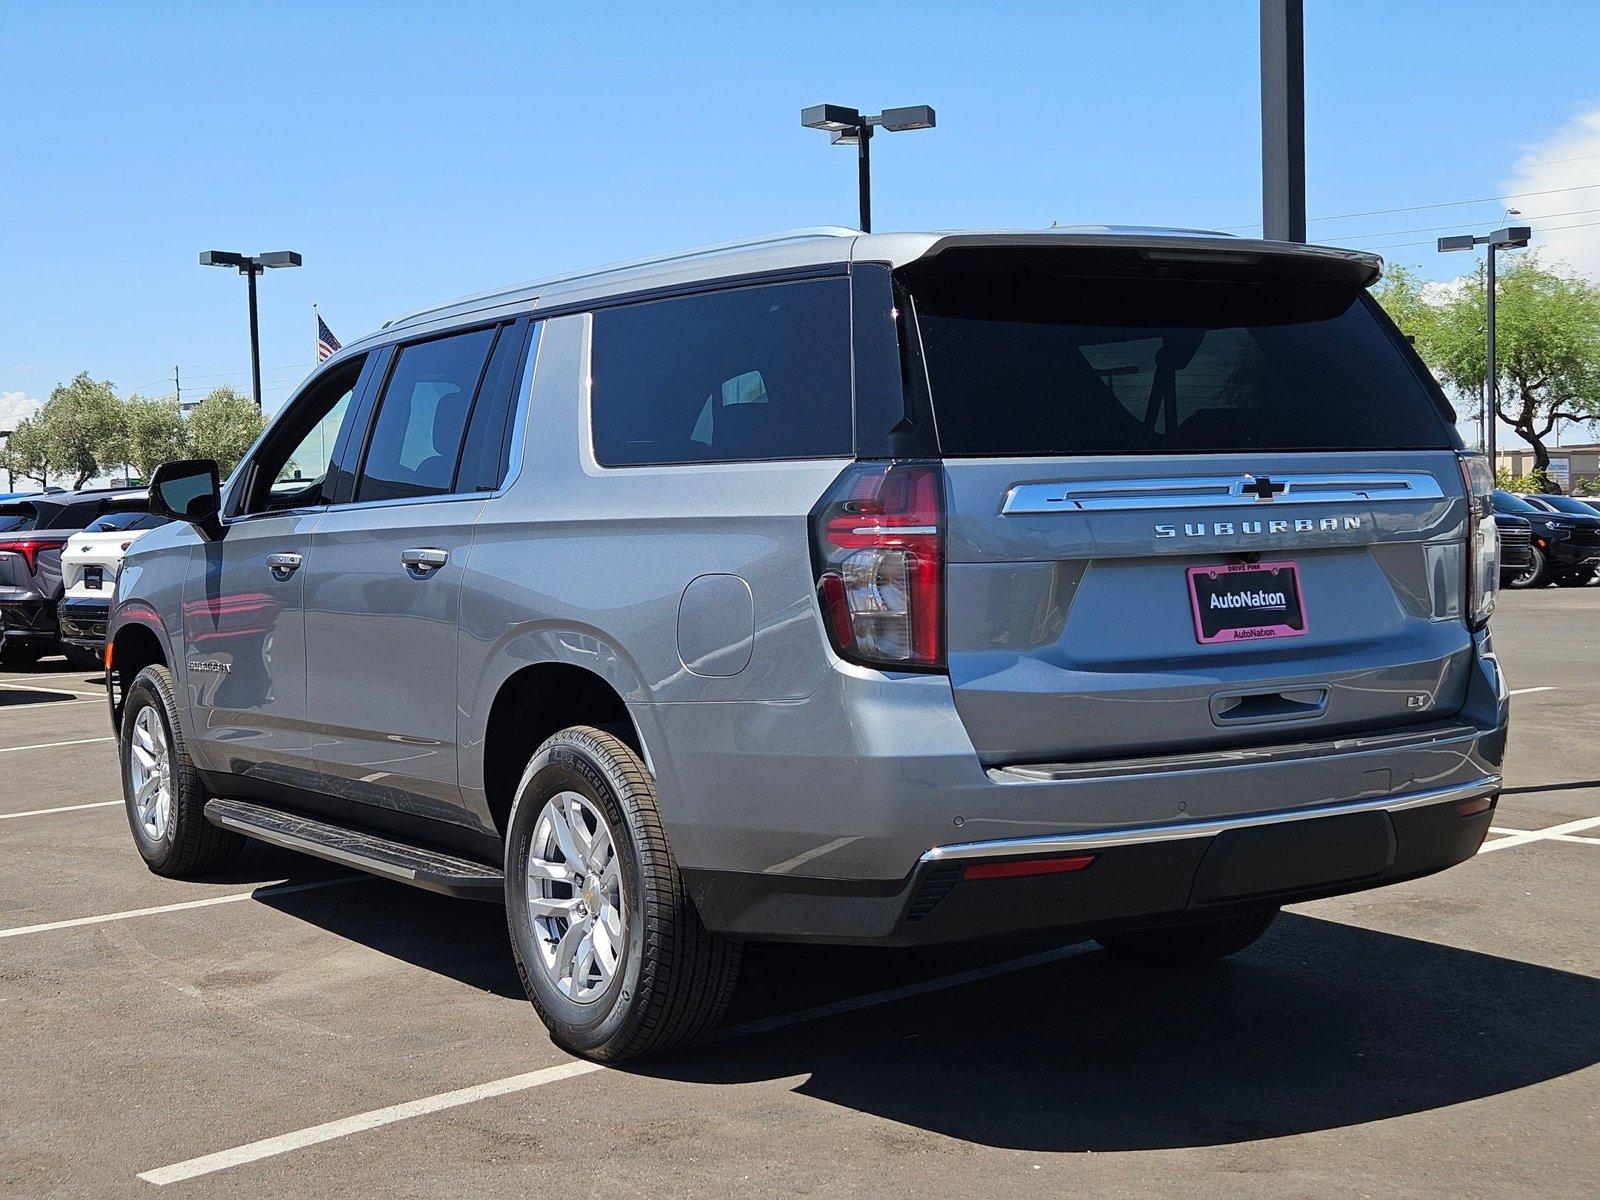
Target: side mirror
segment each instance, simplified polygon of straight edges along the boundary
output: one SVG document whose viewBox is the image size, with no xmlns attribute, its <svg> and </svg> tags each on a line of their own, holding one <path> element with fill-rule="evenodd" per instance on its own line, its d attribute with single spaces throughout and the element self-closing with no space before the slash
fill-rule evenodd
<svg viewBox="0 0 1600 1200">
<path fill-rule="evenodd" d="M 154 472 L 149 484 L 149 503 L 151 511 L 157 515 L 195 525 L 207 540 L 218 540 L 224 532 L 219 517 L 221 503 L 218 466 L 214 460 L 178 460 L 161 464 Z"/>
</svg>

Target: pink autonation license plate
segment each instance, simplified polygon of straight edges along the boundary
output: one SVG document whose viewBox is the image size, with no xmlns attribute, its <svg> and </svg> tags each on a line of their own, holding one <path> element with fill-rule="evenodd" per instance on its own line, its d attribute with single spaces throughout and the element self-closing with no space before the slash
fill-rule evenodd
<svg viewBox="0 0 1600 1200">
<path fill-rule="evenodd" d="M 1216 565 L 1188 568 L 1187 576 L 1197 641 L 1203 644 L 1261 640 L 1305 635 L 1308 628 L 1304 613 L 1297 566 L 1290 562 L 1269 563 Z"/>
</svg>

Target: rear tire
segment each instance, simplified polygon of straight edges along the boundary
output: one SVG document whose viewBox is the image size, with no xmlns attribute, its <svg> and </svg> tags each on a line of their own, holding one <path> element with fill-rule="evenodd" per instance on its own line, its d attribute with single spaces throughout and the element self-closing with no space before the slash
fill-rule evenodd
<svg viewBox="0 0 1600 1200">
<path fill-rule="evenodd" d="M 213 873 L 231 864 L 245 846 L 243 836 L 210 824 L 203 815 L 207 794 L 187 751 L 170 674 L 164 666 L 154 665 L 143 668 L 129 687 L 123 707 L 119 744 L 125 805 L 135 843 L 148 868 L 156 874 L 174 878 L 193 878 Z"/>
<path fill-rule="evenodd" d="M 1271 907 L 1216 921 L 1167 929 L 1102 935 L 1095 939 L 1106 951 L 1116 956 L 1151 965 L 1192 965 L 1216 960 L 1245 949 L 1262 936 L 1271 925 L 1279 912 L 1279 907 Z"/>
<path fill-rule="evenodd" d="M 1531 564 L 1521 572 L 1509 576 L 1505 581 L 1507 587 L 1514 589 L 1529 589 L 1541 586 L 1548 580 L 1549 571 L 1546 555 L 1536 546 L 1531 549 L 1532 557 Z"/>
<path fill-rule="evenodd" d="M 540 747 L 523 775 L 507 825 L 505 879 L 508 922 L 517 968 L 525 990 L 558 1046 L 595 1061 L 617 1062 L 665 1051 L 700 1038 L 722 1018 L 737 979 L 741 948 L 705 929 L 688 896 L 661 822 L 654 784 L 638 756 L 617 735 L 583 725 L 558 732 Z"/>
</svg>

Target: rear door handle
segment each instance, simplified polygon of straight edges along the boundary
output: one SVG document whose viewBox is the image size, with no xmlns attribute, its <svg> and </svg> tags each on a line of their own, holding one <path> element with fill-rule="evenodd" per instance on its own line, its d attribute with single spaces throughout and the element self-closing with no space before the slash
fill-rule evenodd
<svg viewBox="0 0 1600 1200">
<path fill-rule="evenodd" d="M 275 579 L 285 582 L 300 567 L 303 561 L 303 556 L 296 552 L 277 552 L 266 555 L 266 561 Z"/>
<path fill-rule="evenodd" d="M 447 550 L 432 548 L 417 548 L 404 550 L 401 555 L 401 562 L 414 576 L 421 578 L 429 576 L 448 562 L 449 554 Z"/>
</svg>

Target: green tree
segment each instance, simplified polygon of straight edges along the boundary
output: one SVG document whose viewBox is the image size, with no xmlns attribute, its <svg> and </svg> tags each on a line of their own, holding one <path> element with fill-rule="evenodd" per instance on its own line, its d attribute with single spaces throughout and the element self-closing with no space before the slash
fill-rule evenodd
<svg viewBox="0 0 1600 1200">
<path fill-rule="evenodd" d="M 195 457 L 215 459 L 224 478 L 232 470 L 264 428 L 264 418 L 254 402 L 226 386 L 213 389 L 190 413 L 187 421 L 190 451 Z"/>
<path fill-rule="evenodd" d="M 1562 419 L 1584 422 L 1600 419 L 1600 288 L 1562 267 L 1545 265 L 1534 252 L 1513 257 L 1499 273 L 1497 293 L 1497 337 L 1498 413 L 1534 450 L 1534 475 L 1547 484 L 1549 456 L 1544 440 Z M 1477 394 L 1485 372 L 1485 271 L 1480 264 L 1475 279 L 1432 300 L 1409 272 L 1395 269 L 1374 294 L 1405 332 L 1415 337 L 1417 348 L 1441 382 L 1463 397 Z"/>
<path fill-rule="evenodd" d="M 47 459 L 52 468 L 73 475 L 75 487 L 79 487 L 111 462 L 106 455 L 122 435 L 123 409 L 110 382 L 94 381 L 87 372 L 82 372 L 67 384 L 57 385 L 34 420 L 45 440 Z"/>
<path fill-rule="evenodd" d="M 47 439 L 35 419 L 21 421 L 0 450 L 0 465 L 16 476 L 37 481 L 41 488 L 47 486 L 51 467 Z"/>
<path fill-rule="evenodd" d="M 124 402 L 122 427 L 118 435 L 106 448 L 108 459 L 103 466 L 115 463 L 131 465 L 141 478 L 148 480 L 156 467 L 165 462 L 186 457 L 189 451 L 189 432 L 179 405 L 175 400 L 143 397 L 134 394 Z"/>
</svg>

